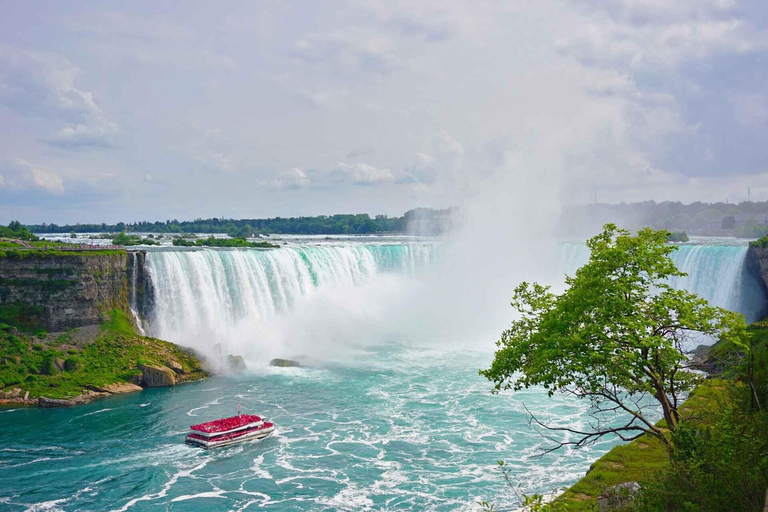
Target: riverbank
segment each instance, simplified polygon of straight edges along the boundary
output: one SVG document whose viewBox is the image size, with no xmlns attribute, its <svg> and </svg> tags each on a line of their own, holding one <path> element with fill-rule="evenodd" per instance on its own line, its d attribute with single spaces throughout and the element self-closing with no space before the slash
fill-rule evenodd
<svg viewBox="0 0 768 512">
<path fill-rule="evenodd" d="M 592 464 L 584 477 L 561 494 L 554 500 L 555 509 L 573 512 L 597 510 L 598 499 L 609 489 L 623 483 L 636 482 L 642 485 L 660 485 L 656 479 L 670 468 L 669 453 L 656 438 L 646 435 L 630 443 L 616 446 Z M 722 423 L 715 423 L 725 410 L 733 410 L 744 417 L 749 418 L 749 389 L 743 382 L 744 377 L 738 369 L 743 360 L 744 354 L 732 345 L 721 342 L 709 348 L 705 354 L 698 353 L 711 375 L 699 385 L 680 408 L 682 424 L 696 431 L 712 432 L 720 428 Z M 756 322 L 749 327 L 758 364 L 756 372 L 765 372 L 765 365 L 760 363 L 768 345 L 768 323 Z M 756 374 L 756 381 L 766 377 Z M 663 419 L 658 425 L 665 426 Z M 754 422 L 760 421 L 759 416 Z"/>
<path fill-rule="evenodd" d="M 646 435 L 627 444 L 616 446 L 592 464 L 584 477 L 555 499 L 554 503 L 562 506 L 556 510 L 566 510 L 570 512 L 591 511 L 596 510 L 598 497 L 604 494 L 607 489 L 626 482 L 643 482 L 651 479 L 669 464 L 668 453 L 660 441 L 652 436 Z M 726 380 L 708 379 L 697 388 L 680 408 L 681 416 L 684 421 L 700 422 L 700 418 L 707 418 L 728 400 L 728 388 L 734 384 Z"/>
<path fill-rule="evenodd" d="M 80 405 L 99 397 L 139 391 L 147 387 L 171 386 L 208 377 L 199 359 L 191 352 L 169 342 L 137 335 L 130 319 L 123 311 L 115 309 L 109 312 L 110 320 L 99 326 L 89 326 L 53 334 L 42 331 L 31 332 L 6 324 L 0 324 L 0 405 L 34 405 L 45 407 Z"/>
</svg>

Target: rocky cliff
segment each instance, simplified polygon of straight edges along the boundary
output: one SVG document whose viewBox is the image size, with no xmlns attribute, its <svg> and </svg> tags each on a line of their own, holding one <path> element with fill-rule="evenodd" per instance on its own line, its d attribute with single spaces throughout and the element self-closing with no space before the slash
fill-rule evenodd
<svg viewBox="0 0 768 512">
<path fill-rule="evenodd" d="M 763 247 L 755 243 L 751 243 L 748 250 L 747 257 L 747 263 L 751 272 L 753 272 L 761 278 L 760 280 L 763 285 L 763 289 L 768 297 L 768 247 Z"/>
<path fill-rule="evenodd" d="M 54 253 L 29 251 L 23 258 L 10 254 L 0 258 L 0 319 L 40 326 L 50 331 L 61 331 L 71 328 L 101 323 L 107 320 L 107 312 L 112 309 L 128 310 L 128 257 L 124 251 L 109 251 Z"/>
<path fill-rule="evenodd" d="M 128 265 L 129 299 L 131 308 L 137 313 L 142 321 L 147 319 L 154 305 L 153 301 L 152 282 L 146 270 L 146 251 L 132 251 L 128 253 Z"/>
</svg>

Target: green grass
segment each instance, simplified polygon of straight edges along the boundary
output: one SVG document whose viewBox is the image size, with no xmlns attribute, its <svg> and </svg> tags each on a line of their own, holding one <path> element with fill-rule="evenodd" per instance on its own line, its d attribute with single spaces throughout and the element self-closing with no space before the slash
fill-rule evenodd
<svg viewBox="0 0 768 512">
<path fill-rule="evenodd" d="M 587 511 L 596 510 L 596 498 L 607 488 L 623 482 L 636 481 L 648 481 L 656 475 L 659 469 L 668 464 L 668 455 L 659 441 L 646 436 L 631 443 L 615 447 L 594 463 L 594 469 L 565 492 L 556 501 L 563 504 L 568 511 Z M 740 364 L 745 358 L 744 350 L 727 341 L 720 341 L 707 350 L 707 360 L 722 371 L 721 379 L 708 379 L 698 387 L 681 408 L 681 413 L 685 421 L 698 427 L 708 425 L 711 418 L 717 417 L 715 412 L 733 400 L 733 390 L 737 390 L 744 385 L 738 381 L 741 371 Z M 756 382 L 768 382 L 768 321 L 753 322 L 748 328 L 755 348 Z M 762 402 L 768 401 L 763 388 L 758 389 L 763 392 Z M 648 444 L 647 448 L 641 448 L 641 443 Z"/>
<path fill-rule="evenodd" d="M 76 244 L 58 241 L 38 240 L 36 241 L 25 241 L 25 243 L 32 246 L 36 248 L 70 246 L 75 247 L 80 244 Z M 0 239 L 0 248 L 21 249 L 25 248 L 24 246 L 16 242 L 5 240 Z"/>
<path fill-rule="evenodd" d="M 606 489 L 621 483 L 635 481 L 641 482 L 648 481 L 668 464 L 668 453 L 660 441 L 654 437 L 646 435 L 628 444 L 616 446 L 594 463 L 591 471 L 557 498 L 556 502 L 567 511 L 597 511 L 596 500 Z M 710 416 L 707 412 L 716 408 L 728 398 L 727 388 L 735 383 L 714 379 L 710 379 L 701 384 L 681 407 L 681 416 L 689 421 L 701 424 Z M 659 425 L 664 426 L 663 420 Z"/>
<path fill-rule="evenodd" d="M 217 238 L 212 236 L 206 239 L 200 239 L 193 241 L 187 240 L 180 237 L 173 239 L 173 246 L 196 247 L 218 247 L 251 248 L 279 248 L 279 246 L 265 241 L 251 242 L 243 238 Z"/>
<path fill-rule="evenodd" d="M 49 258 L 50 257 L 76 257 L 80 256 L 87 257 L 94 257 L 108 255 L 122 255 L 126 254 L 125 249 L 111 249 L 95 250 L 73 251 L 68 251 L 53 249 L 44 250 L 32 249 L 13 249 L 11 250 L 0 250 L 0 258 L 17 259 Z"/>
<path fill-rule="evenodd" d="M 43 307 L 37 307 L 22 303 L 16 303 L 12 304 L 6 304 L 0 305 L 0 324 L 14 325 L 20 330 L 26 332 L 33 332 L 39 329 L 39 325 L 38 320 L 39 316 L 43 311 Z"/>
<path fill-rule="evenodd" d="M 139 362 L 166 365 L 171 358 L 179 363 L 191 380 L 205 376 L 199 361 L 190 353 L 171 343 L 156 339 L 135 335 L 130 318 L 121 310 L 112 310 L 110 314 L 110 320 L 104 324 L 96 340 L 83 346 L 72 346 L 72 332 L 65 333 L 45 347 L 37 338 L 6 325 L 0 326 L 0 387 L 7 389 L 18 387 L 30 393 L 30 397 L 67 398 L 79 395 L 89 387 L 129 381 L 139 373 Z M 58 359 L 64 362 L 64 371 L 57 370 L 53 362 Z"/>
</svg>

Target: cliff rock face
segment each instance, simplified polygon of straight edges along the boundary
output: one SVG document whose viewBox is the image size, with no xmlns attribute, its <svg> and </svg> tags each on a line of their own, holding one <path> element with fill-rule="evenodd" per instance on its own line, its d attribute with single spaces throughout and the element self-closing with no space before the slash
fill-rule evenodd
<svg viewBox="0 0 768 512">
<path fill-rule="evenodd" d="M 121 252 L 107 253 L 95 253 L 83 252 L 64 255 L 51 255 L 22 258 L 0 257 L 0 308 L 7 310 L 15 309 L 30 322 L 43 326 L 50 331 L 58 331 L 86 325 L 98 324 L 107 320 L 106 312 L 111 308 L 127 309 L 127 255 Z"/>
<path fill-rule="evenodd" d="M 760 276 L 764 291 L 768 294 L 768 247 L 759 247 L 751 244 L 748 250 L 747 257 L 747 262 L 751 271 Z"/>
<path fill-rule="evenodd" d="M 128 260 L 127 277 L 130 284 L 130 304 L 142 319 L 148 318 L 153 306 L 152 282 L 146 270 L 146 251 L 131 251 L 128 255 Z"/>
</svg>

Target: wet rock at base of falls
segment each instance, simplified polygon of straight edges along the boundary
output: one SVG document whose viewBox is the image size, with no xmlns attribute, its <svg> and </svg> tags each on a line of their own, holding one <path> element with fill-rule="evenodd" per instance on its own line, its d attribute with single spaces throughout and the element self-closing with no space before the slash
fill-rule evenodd
<svg viewBox="0 0 768 512">
<path fill-rule="evenodd" d="M 244 360 L 242 356 L 236 356 L 230 354 L 227 358 L 228 369 L 230 373 L 241 373 L 247 370 L 247 367 Z"/>
<path fill-rule="evenodd" d="M 300 362 L 288 359 L 274 358 L 276 359 L 271 360 L 269 364 L 270 366 L 283 367 L 301 367 L 302 365 Z"/>
<path fill-rule="evenodd" d="M 106 392 L 100 392 L 89 390 L 85 390 L 81 395 L 68 399 L 54 399 L 43 397 L 39 397 L 37 400 L 38 407 L 47 408 L 62 407 L 66 407 L 86 404 L 95 398 L 102 397 L 110 394 Z"/>
<path fill-rule="evenodd" d="M 21 394 L 21 388 L 15 387 L 11 389 L 4 392 L 4 397 L 7 398 L 18 398 Z"/>
<path fill-rule="evenodd" d="M 38 400 L 38 406 L 46 408 L 61 407 L 74 406 L 78 404 L 72 399 L 51 399 L 44 397 L 40 397 Z"/>
<path fill-rule="evenodd" d="M 151 365 L 143 364 L 138 367 L 142 372 L 142 385 L 146 387 L 159 387 L 174 386 L 176 383 L 175 373 L 168 367 L 160 365 Z"/>
</svg>

